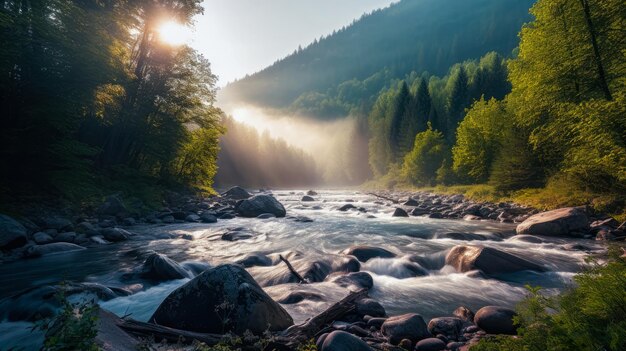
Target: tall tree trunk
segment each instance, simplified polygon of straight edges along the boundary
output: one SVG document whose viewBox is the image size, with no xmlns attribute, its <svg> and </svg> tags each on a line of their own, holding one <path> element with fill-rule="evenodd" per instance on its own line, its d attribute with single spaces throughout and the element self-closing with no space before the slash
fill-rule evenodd
<svg viewBox="0 0 626 351">
<path fill-rule="evenodd" d="M 597 36 L 593 21 L 592 22 L 591 13 L 588 0 L 580 0 L 581 5 L 584 11 L 584 14 L 591 40 L 594 53 L 594 58 L 597 68 L 600 87 L 603 92 L 605 99 L 610 101 L 613 99 L 607 83 L 605 71 L 602 61 L 597 41 Z"/>
</svg>

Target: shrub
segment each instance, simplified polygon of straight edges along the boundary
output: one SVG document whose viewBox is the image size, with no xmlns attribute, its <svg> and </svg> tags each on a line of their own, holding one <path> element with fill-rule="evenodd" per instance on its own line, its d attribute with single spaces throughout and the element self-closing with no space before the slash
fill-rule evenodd
<svg viewBox="0 0 626 351">
<path fill-rule="evenodd" d="M 95 344 L 95 339 L 97 335 L 97 324 L 99 307 L 95 302 L 81 303 L 71 303 L 62 295 L 57 296 L 63 305 L 61 311 L 54 317 L 48 320 L 42 321 L 37 327 L 46 333 L 43 350 L 50 351 L 70 351 L 74 350 L 89 351 L 96 351 L 100 348 Z"/>
<path fill-rule="evenodd" d="M 611 247 L 607 261 L 603 265 L 596 259 L 588 259 L 589 267 L 574 278 L 577 285 L 559 296 L 547 297 L 541 294 L 539 288 L 529 288 L 529 296 L 518 305 L 515 322 L 519 327 L 518 332 L 519 338 L 505 337 L 487 338 L 471 348 L 472 351 L 511 350 L 511 351 L 534 350 L 563 351 L 568 350 L 601 350 L 614 351 L 626 349 L 626 267 L 626 259 L 620 257 L 622 250 L 616 247 Z"/>
<path fill-rule="evenodd" d="M 440 169 L 444 161 L 449 156 L 449 149 L 441 132 L 434 130 L 430 126 L 427 130 L 416 135 L 413 150 L 405 156 L 402 168 L 402 177 L 414 185 L 432 185 L 436 182 L 438 168 Z"/>
</svg>

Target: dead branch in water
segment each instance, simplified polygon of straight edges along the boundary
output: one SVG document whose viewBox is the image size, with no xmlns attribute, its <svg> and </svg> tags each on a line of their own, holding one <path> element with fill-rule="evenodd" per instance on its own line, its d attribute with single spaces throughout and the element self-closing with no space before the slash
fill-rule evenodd
<svg viewBox="0 0 626 351">
<path fill-rule="evenodd" d="M 279 255 L 279 259 L 285 263 L 292 274 L 298 279 L 299 283 L 303 284 L 307 284 L 309 282 L 304 278 L 296 271 L 288 260 L 281 255 Z"/>
<path fill-rule="evenodd" d="M 400 201 L 397 199 L 395 199 L 382 195 L 371 192 L 367 193 L 367 194 L 378 198 L 393 202 L 394 204 L 398 204 Z"/>
<path fill-rule="evenodd" d="M 368 292 L 366 288 L 355 292 L 351 292 L 347 297 L 334 304 L 324 311 L 308 320 L 302 324 L 293 326 L 286 330 L 282 335 L 277 337 L 276 341 L 287 345 L 293 347 L 306 341 L 312 338 L 327 325 L 335 321 L 356 309 L 355 302 L 366 297 Z"/>
</svg>

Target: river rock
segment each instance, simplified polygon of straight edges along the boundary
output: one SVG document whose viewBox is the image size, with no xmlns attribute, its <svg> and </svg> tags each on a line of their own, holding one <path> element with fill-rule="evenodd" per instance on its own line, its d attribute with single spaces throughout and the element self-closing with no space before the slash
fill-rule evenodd
<svg viewBox="0 0 626 351">
<path fill-rule="evenodd" d="M 235 200 L 241 200 L 250 198 L 252 195 L 246 190 L 241 187 L 237 186 L 234 186 L 225 192 L 221 194 L 224 197 L 228 197 Z"/>
<path fill-rule="evenodd" d="M 383 306 L 377 301 L 373 299 L 369 298 L 364 298 L 355 302 L 356 307 L 356 313 L 362 316 L 367 315 L 373 317 L 386 317 L 386 312 Z"/>
<path fill-rule="evenodd" d="M 107 240 L 111 242 L 118 242 L 126 240 L 132 235 L 131 233 L 123 229 L 119 228 L 106 228 L 100 231 L 103 237 Z"/>
<path fill-rule="evenodd" d="M 128 213 L 127 209 L 120 198 L 114 195 L 115 196 L 109 196 L 101 206 L 97 209 L 97 213 L 101 215 L 105 215 L 116 216 L 119 214 Z"/>
<path fill-rule="evenodd" d="M 311 196 L 307 195 L 306 195 L 301 198 L 302 203 L 303 202 L 312 202 L 316 200 Z"/>
<path fill-rule="evenodd" d="M 420 216 L 424 215 L 429 214 L 430 211 L 428 209 L 420 208 L 415 208 L 409 213 L 413 216 Z"/>
<path fill-rule="evenodd" d="M 204 223 L 215 223 L 219 220 L 217 218 L 214 214 L 207 212 L 203 212 L 200 216 L 201 221 Z"/>
<path fill-rule="evenodd" d="M 372 350 L 368 344 L 359 338 L 349 333 L 342 331 L 333 331 L 324 337 L 323 341 L 321 345 L 320 351 L 370 351 Z"/>
<path fill-rule="evenodd" d="M 396 345 L 403 339 L 408 339 L 415 343 L 431 336 L 427 329 L 427 326 L 421 315 L 411 313 L 392 317 L 391 317 L 386 320 L 381 327 L 381 332 L 388 338 L 390 343 Z"/>
<path fill-rule="evenodd" d="M 246 217 L 253 218 L 265 213 L 271 213 L 278 217 L 285 217 L 286 211 L 282 204 L 272 196 L 268 195 L 256 195 L 248 199 L 242 201 L 236 208 L 237 213 L 241 216 Z"/>
<path fill-rule="evenodd" d="M 11 249 L 23 246 L 27 243 L 27 229 L 23 225 L 12 218 L 8 216 L 0 214 L 0 249 Z"/>
<path fill-rule="evenodd" d="M 410 198 L 405 202 L 402 204 L 405 206 L 415 207 L 419 206 L 419 202 L 414 199 Z"/>
<path fill-rule="evenodd" d="M 446 343 L 443 341 L 437 338 L 429 338 L 421 340 L 416 344 L 415 351 L 438 351 L 445 350 L 446 348 Z"/>
<path fill-rule="evenodd" d="M 307 191 L 306 195 L 313 196 L 317 196 L 318 194 L 317 192 L 313 190 L 308 190 L 310 191 Z"/>
<path fill-rule="evenodd" d="M 474 320 L 477 326 L 489 334 L 502 334 L 515 335 L 518 328 L 513 324 L 513 317 L 517 314 L 512 309 L 496 306 L 486 306 L 477 311 Z"/>
<path fill-rule="evenodd" d="M 34 234 L 33 235 L 33 241 L 38 244 L 41 245 L 50 243 L 54 241 L 54 239 L 48 234 L 44 232 L 38 232 Z"/>
<path fill-rule="evenodd" d="M 221 265 L 204 272 L 183 286 L 175 290 L 164 300 L 150 319 L 152 323 L 179 329 L 207 333 L 216 333 L 233 332 L 240 335 L 247 330 L 259 335 L 267 330 L 278 331 L 284 330 L 294 324 L 291 316 L 277 303 L 270 298 L 243 267 L 236 265 Z"/>
<path fill-rule="evenodd" d="M 188 222 L 196 223 L 201 221 L 201 217 L 195 214 L 190 214 L 185 217 L 185 221 Z"/>
<path fill-rule="evenodd" d="M 459 318 L 455 317 L 440 317 L 431 319 L 428 325 L 428 331 L 433 335 L 438 335 L 440 334 L 446 336 L 447 338 L 457 340 L 460 335 L 464 325 L 464 321 Z"/>
<path fill-rule="evenodd" d="M 408 213 L 403 209 L 401 208 L 396 208 L 392 216 L 395 217 L 409 217 Z"/>
<path fill-rule="evenodd" d="M 255 266 L 271 266 L 273 262 L 268 256 L 258 253 L 251 253 L 246 256 L 242 259 L 236 262 L 236 263 L 241 265 L 247 268 Z"/>
<path fill-rule="evenodd" d="M 509 273 L 527 270 L 540 271 L 545 271 L 544 267 L 519 257 L 493 248 L 480 246 L 454 246 L 446 256 L 445 261 L 447 265 L 452 265 L 458 272 L 467 272 L 478 269 L 488 275 L 496 274 Z"/>
<path fill-rule="evenodd" d="M 77 235 L 75 232 L 65 232 L 57 235 L 54 239 L 55 242 L 59 242 L 74 243 L 76 239 Z"/>
<path fill-rule="evenodd" d="M 312 292 L 304 291 L 290 291 L 285 294 L 277 298 L 276 301 L 281 304 L 294 304 L 299 303 L 305 300 L 314 301 L 324 301 L 324 297 L 320 294 Z"/>
<path fill-rule="evenodd" d="M 342 206 L 337 210 L 344 212 L 348 211 L 348 210 L 356 208 L 357 207 L 351 204 L 346 204 Z"/>
<path fill-rule="evenodd" d="M 372 276 L 366 272 L 355 272 L 344 275 L 335 276 L 331 280 L 332 282 L 342 287 L 354 287 L 358 289 L 362 289 L 363 288 L 367 289 L 371 289 L 374 284 Z"/>
<path fill-rule="evenodd" d="M 28 248 L 25 253 L 26 257 L 38 257 L 53 254 L 57 254 L 61 253 L 77 251 L 86 249 L 83 247 L 75 244 L 62 242 L 56 242 L 43 245 L 34 245 Z"/>
<path fill-rule="evenodd" d="M 549 236 L 567 236 L 570 232 L 581 231 L 586 231 L 589 227 L 589 218 L 583 209 L 576 207 L 563 208 L 533 215 L 517 226 L 516 233 L 519 234 L 542 235 Z"/>
<path fill-rule="evenodd" d="M 237 227 L 239 228 L 233 228 L 229 229 L 225 232 L 222 234 L 221 239 L 227 241 L 235 241 L 246 240 L 254 237 L 255 233 L 247 229 L 242 227 Z"/>
<path fill-rule="evenodd" d="M 190 278 L 193 276 L 177 262 L 164 255 L 157 253 L 153 253 L 147 257 L 147 258 L 143 265 L 140 275 L 144 278 L 156 281 L 166 281 L 186 278 Z"/>
<path fill-rule="evenodd" d="M 475 316 L 474 312 L 470 309 L 464 306 L 459 307 L 453 311 L 453 316 L 454 316 L 460 319 L 465 322 L 468 322 L 473 323 L 474 317 Z"/>
<path fill-rule="evenodd" d="M 344 250 L 340 253 L 342 254 L 355 256 L 360 262 L 366 262 L 373 258 L 392 258 L 397 256 L 394 253 L 382 248 L 360 245 L 358 246 L 354 246 Z"/>
</svg>

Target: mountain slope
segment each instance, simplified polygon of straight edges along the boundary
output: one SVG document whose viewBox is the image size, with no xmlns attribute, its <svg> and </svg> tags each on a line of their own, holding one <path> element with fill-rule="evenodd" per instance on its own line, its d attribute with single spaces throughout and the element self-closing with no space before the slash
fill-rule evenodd
<svg viewBox="0 0 626 351">
<path fill-rule="evenodd" d="M 300 97 L 312 92 L 326 93 L 346 81 L 354 79 L 363 80 L 385 69 L 385 77 L 401 78 L 412 71 L 442 75 L 455 63 L 472 58 L 477 58 L 489 51 L 495 51 L 507 56 L 519 44 L 517 35 L 522 24 L 531 20 L 528 10 L 535 0 L 403 0 L 388 7 L 364 16 L 353 24 L 296 52 L 261 71 L 229 85 L 220 92 L 220 101 L 225 104 L 244 102 L 267 107 L 284 108 L 289 106 Z M 379 82 L 373 89 L 383 88 Z"/>
</svg>

